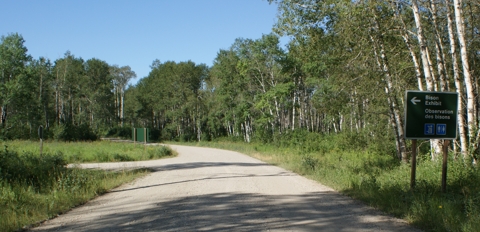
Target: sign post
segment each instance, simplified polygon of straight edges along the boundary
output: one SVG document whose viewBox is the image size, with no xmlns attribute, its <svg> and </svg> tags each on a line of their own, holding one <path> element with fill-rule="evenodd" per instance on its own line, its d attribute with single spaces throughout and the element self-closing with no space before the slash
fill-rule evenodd
<svg viewBox="0 0 480 232">
<path fill-rule="evenodd" d="M 412 148 L 411 165 L 411 178 L 410 187 L 412 190 L 415 186 L 416 172 L 416 161 L 417 145 L 417 141 L 418 140 L 414 139 L 412 141 Z"/>
<path fill-rule="evenodd" d="M 133 128 L 133 135 L 134 147 L 136 147 L 137 135 L 137 129 L 135 128 Z"/>
<path fill-rule="evenodd" d="M 442 192 L 445 193 L 446 191 L 447 172 L 447 168 L 448 152 L 448 146 L 450 141 L 449 140 L 445 140 L 443 146 L 443 155 L 442 172 Z"/>
<path fill-rule="evenodd" d="M 38 131 L 38 135 L 40 139 L 40 149 L 39 147 L 40 151 L 40 156 L 42 156 L 43 150 L 43 126 L 39 126 Z"/>
<path fill-rule="evenodd" d="M 144 154 L 146 151 L 147 137 L 147 128 L 143 128 L 144 134 Z"/>
<path fill-rule="evenodd" d="M 446 177 L 449 140 L 457 138 L 457 131 L 458 123 L 457 119 L 458 93 L 452 92 L 439 92 L 417 91 L 407 90 L 405 96 L 405 139 L 412 139 L 412 154 L 411 189 L 415 186 L 416 152 L 416 139 L 444 139 L 443 148 L 442 186 L 442 191 L 446 192 Z"/>
</svg>

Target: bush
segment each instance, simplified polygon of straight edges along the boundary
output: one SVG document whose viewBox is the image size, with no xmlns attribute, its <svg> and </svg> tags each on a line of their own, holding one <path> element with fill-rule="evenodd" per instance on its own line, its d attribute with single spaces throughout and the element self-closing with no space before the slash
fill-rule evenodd
<svg viewBox="0 0 480 232">
<path fill-rule="evenodd" d="M 297 130 L 293 131 L 287 131 L 286 133 L 280 134 L 278 133 L 274 135 L 273 144 L 276 146 L 286 148 L 294 148 L 298 150 L 303 154 L 309 153 L 316 152 L 323 154 L 333 149 L 335 145 L 325 139 L 325 135 L 313 132 L 310 132 L 306 130 Z"/>
<path fill-rule="evenodd" d="M 53 132 L 53 137 L 55 140 L 64 141 L 93 141 L 98 140 L 98 137 L 93 131 L 87 124 L 75 125 L 68 123 L 54 127 Z"/>
<path fill-rule="evenodd" d="M 175 135 L 176 133 L 176 129 L 173 125 L 167 124 L 167 126 L 166 127 L 162 129 L 160 138 L 161 140 L 172 141 L 178 141 L 178 139 Z"/>
<path fill-rule="evenodd" d="M 84 203 L 95 196 L 103 193 L 107 190 L 133 179 L 146 173 L 145 169 L 132 171 L 118 172 L 109 172 L 101 170 L 88 170 L 73 168 L 66 168 L 66 163 L 61 152 L 54 155 L 46 154 L 42 156 L 37 156 L 32 153 L 25 152 L 20 155 L 16 152 L 8 150 L 6 146 L 0 153 L 0 231 L 22 231 L 27 227 L 33 223 L 37 223 L 62 213 L 73 207 Z"/>
<path fill-rule="evenodd" d="M 302 157 L 302 166 L 307 169 L 310 170 L 314 171 L 316 169 L 319 162 L 320 161 L 316 158 L 311 156 L 309 156 L 306 155 Z"/>
<path fill-rule="evenodd" d="M 263 143 L 269 143 L 273 142 L 273 134 L 271 130 L 267 127 L 261 127 L 256 129 L 253 135 L 253 136 L 252 140 L 255 141 Z"/>
<path fill-rule="evenodd" d="M 154 129 L 150 129 L 150 140 L 155 141 L 160 141 L 161 139 L 161 131 L 158 129 L 152 128 Z"/>
<path fill-rule="evenodd" d="M 170 156 L 174 153 L 173 152 L 171 149 L 171 148 L 165 146 L 161 146 L 159 147 L 154 148 L 156 149 L 148 150 L 147 152 L 149 159 L 158 158 L 167 157 L 165 156 Z"/>
<path fill-rule="evenodd" d="M 105 135 L 105 136 L 110 137 L 118 137 L 124 139 L 132 139 L 132 134 L 133 128 L 128 126 L 125 127 L 117 126 L 116 127 L 110 128 L 106 134 Z"/>
<path fill-rule="evenodd" d="M 10 184 L 27 184 L 38 190 L 51 187 L 60 176 L 65 172 L 67 163 L 61 153 L 58 153 L 54 155 L 46 154 L 39 156 L 30 153 L 26 153 L 21 156 L 16 152 L 10 151 L 9 152 L 5 146 L 5 150 L 0 151 L 0 173 L 3 181 L 5 181 Z"/>
</svg>

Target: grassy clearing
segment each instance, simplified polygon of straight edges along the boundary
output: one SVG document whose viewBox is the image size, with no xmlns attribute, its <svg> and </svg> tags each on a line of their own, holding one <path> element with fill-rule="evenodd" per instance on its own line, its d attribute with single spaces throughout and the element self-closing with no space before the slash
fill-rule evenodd
<svg viewBox="0 0 480 232">
<path fill-rule="evenodd" d="M 63 156 L 65 160 L 69 163 L 107 162 L 138 161 L 142 160 L 157 159 L 165 157 L 170 157 L 176 154 L 169 148 L 162 146 L 146 146 L 139 144 L 106 141 L 84 142 L 66 142 L 48 141 L 43 143 L 43 153 L 52 154 L 58 154 Z M 9 150 L 16 151 L 22 153 L 27 153 L 38 154 L 40 149 L 39 142 L 25 141 L 21 141 L 9 141 L 1 143 Z"/>
<path fill-rule="evenodd" d="M 78 143 L 65 143 L 53 142 L 45 143 L 43 155 L 39 156 L 38 143 L 23 141 L 4 142 L 4 147 L 0 149 L 0 231 L 15 231 L 23 227 L 51 218 L 85 202 L 113 188 L 147 174 L 149 170 L 143 169 L 117 172 L 97 170 L 85 170 L 66 167 L 68 163 L 89 161 L 94 162 L 140 160 L 158 158 L 175 155 L 171 148 L 160 146 L 145 147 L 137 145 L 108 142 Z"/>
<path fill-rule="evenodd" d="M 28 185 L 16 184 L 11 185 L 4 182 L 0 183 L 0 213 L 2 216 L 0 219 L 0 228 L 4 231 L 14 231 L 50 218 L 67 211 L 74 207 L 82 204 L 93 198 L 106 192 L 110 189 L 131 181 L 137 178 L 148 174 L 148 170 L 139 170 L 124 172 L 113 172 L 85 170 L 72 170 L 71 173 L 67 174 L 61 179 L 57 185 L 48 190 L 40 191 Z"/>
<path fill-rule="evenodd" d="M 287 146 L 255 143 L 248 144 L 223 141 L 224 142 L 198 143 L 194 145 L 213 147 L 238 151 L 252 156 L 272 164 L 280 166 L 318 181 L 352 197 L 361 200 L 367 204 L 395 216 L 406 220 L 413 225 L 427 231 L 462 231 L 469 232 L 480 231 L 480 177 L 480 170 L 474 167 L 470 167 L 461 161 L 449 159 L 447 193 L 441 193 L 441 161 L 435 162 L 429 160 L 427 155 L 420 156 L 417 165 L 417 184 L 414 190 L 410 191 L 410 165 L 402 164 L 391 155 L 367 148 L 347 149 L 342 149 L 345 145 L 344 136 L 318 137 L 317 149 L 312 149 L 306 144 L 296 146 L 288 145 Z"/>
<path fill-rule="evenodd" d="M 14 231 L 26 226 L 51 218 L 76 206 L 80 205 L 97 196 L 100 195 L 113 188 L 149 173 L 149 170 L 138 170 L 122 172 L 110 172 L 97 170 L 65 169 L 65 162 L 58 156 L 46 155 L 42 157 L 26 155 L 19 155 L 14 152 L 8 152 L 2 151 L 0 155 L 1 165 L 0 169 L 2 178 L 0 180 L 0 216 L 0 228 L 4 231 Z"/>
</svg>

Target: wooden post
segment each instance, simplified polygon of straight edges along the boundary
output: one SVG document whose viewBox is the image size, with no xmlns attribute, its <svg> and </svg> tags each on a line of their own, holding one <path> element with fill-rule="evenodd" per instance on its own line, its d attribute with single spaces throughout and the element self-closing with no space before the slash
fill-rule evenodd
<svg viewBox="0 0 480 232">
<path fill-rule="evenodd" d="M 144 155 L 146 151 L 146 145 L 147 141 L 146 134 L 146 128 L 144 128 Z"/>
<path fill-rule="evenodd" d="M 414 139 L 412 141 L 412 148 L 411 165 L 411 178 L 410 189 L 413 190 L 415 186 L 416 178 L 416 161 L 417 145 L 417 141 L 418 140 Z"/>
<path fill-rule="evenodd" d="M 133 137 L 134 141 L 134 147 L 136 147 L 137 133 L 137 128 L 133 128 L 134 132 L 134 139 Z"/>
<path fill-rule="evenodd" d="M 447 177 L 447 168 L 448 152 L 448 148 L 450 141 L 448 140 L 444 140 L 443 147 L 443 156 L 442 173 L 442 192 L 445 193 L 446 193 Z"/>
<path fill-rule="evenodd" d="M 40 139 L 40 156 L 42 156 L 43 150 L 43 126 L 39 126 L 38 131 L 38 135 Z"/>
</svg>

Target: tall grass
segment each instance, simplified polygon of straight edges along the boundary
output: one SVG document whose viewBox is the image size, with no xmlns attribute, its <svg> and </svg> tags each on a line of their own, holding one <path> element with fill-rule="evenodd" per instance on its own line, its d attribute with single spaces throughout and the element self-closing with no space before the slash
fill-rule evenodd
<svg viewBox="0 0 480 232">
<path fill-rule="evenodd" d="M 480 231 L 480 170 L 450 156 L 447 177 L 447 193 L 441 193 L 441 161 L 432 161 L 427 158 L 429 154 L 420 155 L 417 162 L 417 170 L 416 187 L 411 191 L 410 186 L 410 165 L 401 163 L 392 153 L 392 149 L 384 144 L 369 145 L 365 143 L 364 137 L 356 138 L 352 134 L 329 136 L 311 135 L 305 136 L 296 142 L 289 142 L 282 144 L 243 143 L 223 141 L 197 143 L 196 145 L 213 147 L 238 151 L 290 170 L 318 181 L 354 198 L 358 199 L 369 205 L 400 218 L 407 220 L 410 224 L 427 231 L 458 231 L 473 232 Z M 356 146 L 352 140 L 360 142 Z"/>
<path fill-rule="evenodd" d="M 55 216 L 73 207 L 84 203 L 92 198 L 126 182 L 147 174 L 150 171 L 143 169 L 118 172 L 95 170 L 85 170 L 74 168 L 67 168 L 67 164 L 73 162 L 100 162 L 154 159 L 174 155 L 174 153 L 170 148 L 161 146 L 145 146 L 108 142 L 72 143 L 49 142 L 44 144 L 43 155 L 39 155 L 38 143 L 23 141 L 4 142 L 4 147 L 0 149 L 0 231 L 15 231 L 21 228 Z"/>
<path fill-rule="evenodd" d="M 111 172 L 96 170 L 87 170 L 66 168 L 67 163 L 60 154 L 55 155 L 45 154 L 41 156 L 25 153 L 21 155 L 16 152 L 5 149 L 0 151 L 0 227 L 2 231 L 14 231 L 24 227 L 55 216 L 73 207 L 84 203 L 94 197 L 107 191 L 107 190 L 146 174 L 149 170 L 139 170 L 123 172 Z"/>
<path fill-rule="evenodd" d="M 142 144 L 124 143 L 107 141 L 83 142 L 66 142 L 48 141 L 43 143 L 43 153 L 58 154 L 63 155 L 64 159 L 69 163 L 105 162 L 109 162 L 136 161 L 154 159 L 165 157 L 173 156 L 174 152 L 170 148 L 163 146 L 145 146 Z M 39 142 L 18 140 L 16 141 L 9 141 L 3 142 L 3 145 L 8 147 L 9 150 L 20 152 L 27 152 L 37 154 L 40 152 L 40 146 Z"/>
</svg>

